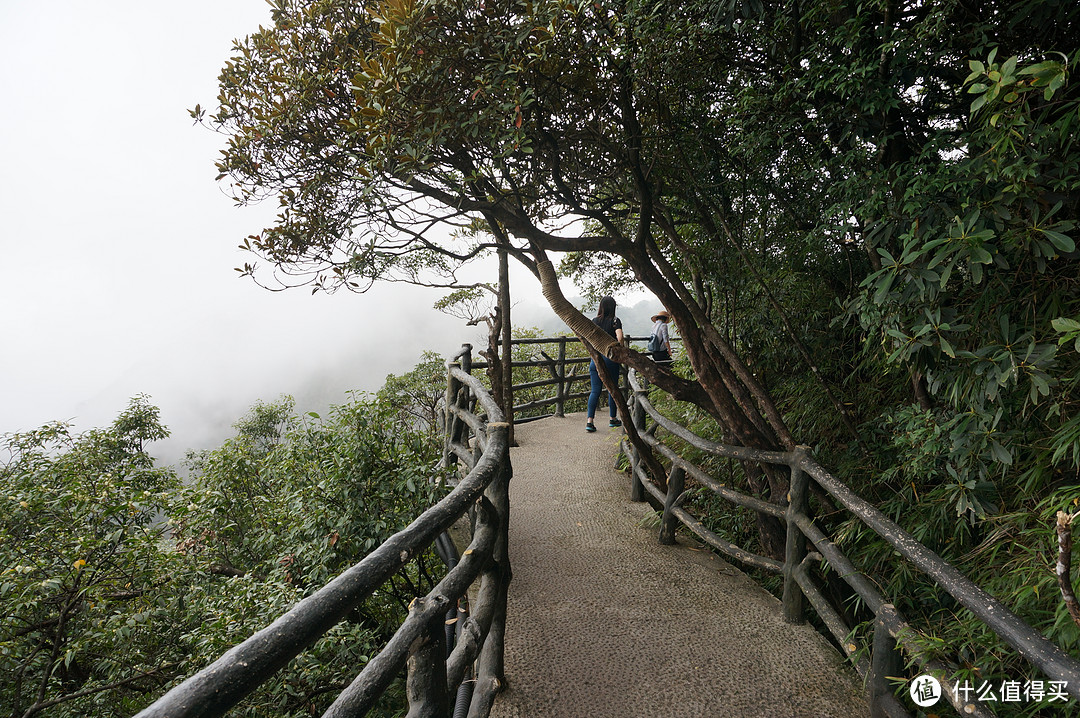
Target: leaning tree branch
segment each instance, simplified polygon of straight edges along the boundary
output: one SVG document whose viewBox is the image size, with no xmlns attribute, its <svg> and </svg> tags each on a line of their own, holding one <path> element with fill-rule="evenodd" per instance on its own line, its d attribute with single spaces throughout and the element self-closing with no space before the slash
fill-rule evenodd
<svg viewBox="0 0 1080 718">
<path fill-rule="evenodd" d="M 553 251 L 603 251 L 615 253 L 618 248 L 618 239 L 603 235 L 588 235 L 572 238 L 562 237 L 545 232 L 533 224 L 519 212 L 509 207 L 505 201 L 482 201 L 470 200 L 413 178 L 409 183 L 408 188 L 429 198 L 466 211 L 474 211 L 478 213 L 488 213 L 513 235 L 525 239 L 546 250 Z"/>
<path fill-rule="evenodd" d="M 629 359 L 632 366 L 639 363 L 632 352 L 583 315 L 566 299 L 559 286 L 552 264 L 541 248 L 534 248 L 542 278 L 541 285 L 542 291 L 550 306 L 580 339 L 594 361 L 600 381 L 615 400 L 619 414 L 623 417 L 623 426 L 631 443 L 643 459 L 650 475 L 662 486 L 666 488 L 666 474 L 662 465 L 641 437 L 630 418 L 629 408 L 623 395 L 616 382 L 617 377 L 610 377 L 600 356 L 606 356 L 622 363 Z"/>
<path fill-rule="evenodd" d="M 776 298 L 769 285 L 746 250 L 734 237 L 726 221 L 721 218 L 718 223 L 714 222 L 709 212 L 702 208 L 700 215 L 708 230 L 714 237 L 724 237 L 739 255 L 745 266 L 757 282 L 765 297 L 776 313 L 795 348 L 811 371 L 811 374 L 835 408 L 848 432 L 863 449 L 867 449 L 846 406 L 835 394 L 811 355 L 809 350 L 794 328 L 787 312 Z M 704 204 L 704 198 L 696 197 L 696 201 Z"/>
</svg>

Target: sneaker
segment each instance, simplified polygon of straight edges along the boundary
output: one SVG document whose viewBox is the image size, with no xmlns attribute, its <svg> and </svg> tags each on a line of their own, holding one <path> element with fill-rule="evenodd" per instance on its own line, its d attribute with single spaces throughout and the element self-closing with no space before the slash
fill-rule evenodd
<svg viewBox="0 0 1080 718">
<path fill-rule="evenodd" d="M 596 432 L 597 429 L 593 423 L 587 423 L 585 428 L 587 432 Z"/>
<path fill-rule="evenodd" d="M 616 427 L 620 427 L 622 426 L 622 422 L 620 420 L 616 419 L 611 419 L 609 422 L 609 427 L 615 428 Z"/>
</svg>

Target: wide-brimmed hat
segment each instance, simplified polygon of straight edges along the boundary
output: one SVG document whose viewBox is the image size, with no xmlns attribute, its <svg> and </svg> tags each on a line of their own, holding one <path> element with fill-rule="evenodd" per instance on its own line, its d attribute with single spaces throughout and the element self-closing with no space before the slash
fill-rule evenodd
<svg viewBox="0 0 1080 718">
<path fill-rule="evenodd" d="M 662 310 L 655 315 L 651 317 L 651 321 L 657 321 L 658 319 L 662 319 L 666 321 L 670 321 L 670 314 L 666 310 Z"/>
</svg>

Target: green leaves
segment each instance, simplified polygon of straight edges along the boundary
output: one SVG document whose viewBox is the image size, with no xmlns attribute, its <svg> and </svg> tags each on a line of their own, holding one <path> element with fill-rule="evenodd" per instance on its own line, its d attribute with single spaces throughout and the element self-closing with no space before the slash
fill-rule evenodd
<svg viewBox="0 0 1080 718">
<path fill-rule="evenodd" d="M 446 387 L 446 363 L 442 356 L 432 351 L 424 351 L 420 362 L 409 371 L 401 375 L 389 374 L 376 396 L 381 412 L 385 412 L 386 419 L 394 421 L 409 433 L 422 432 L 433 435 L 438 429 L 438 408 L 445 395 Z M 437 307 L 444 302 L 456 304 L 458 300 L 452 295 L 441 300 Z M 473 296 L 470 290 L 462 290 L 469 296 Z"/>
<path fill-rule="evenodd" d="M 1070 253 L 1075 251 L 1076 247 L 1074 240 L 1065 234 L 1047 229 L 1040 228 L 1039 230 L 1049 239 L 1056 249 L 1062 253 Z"/>
<path fill-rule="evenodd" d="M 354 400 L 320 415 L 311 411 L 298 418 L 289 396 L 271 404 L 258 403 L 237 425 L 238 435 L 215 449 L 190 459 L 192 485 L 177 499 L 173 510 L 175 535 L 189 563 L 207 577 L 188 600 L 222 621 L 193 628 L 187 638 L 209 660 L 262 626 L 357 561 L 425 509 L 444 489 L 432 470 L 440 448 L 412 422 L 398 422 L 390 406 L 358 395 Z M 332 695 L 325 687 L 347 683 L 403 614 L 407 599 L 390 585 L 357 608 L 357 619 L 337 627 L 252 699 L 266 715 L 306 715 L 310 704 L 324 705 Z M 422 564 L 407 567 L 397 583 L 431 585 L 428 556 Z M 436 356 L 440 374 L 446 372 L 442 361 Z"/>
<path fill-rule="evenodd" d="M 58 715 L 127 714 L 137 708 L 144 691 L 153 689 L 160 666 L 178 658 L 177 625 L 155 611 L 149 590 L 174 573 L 175 563 L 164 543 L 165 526 L 156 520 L 168 507 L 169 494 L 179 485 L 173 472 L 155 467 L 143 445 L 168 434 L 158 419 L 158 410 L 143 397 L 136 397 L 110 427 L 73 435 L 65 425 L 51 424 L 34 431 L 3 437 L 11 459 L 0 466 L 0 493 L 14 510 L 0 510 L 0 662 L 0 703 L 22 715 L 36 703 L 41 689 L 47 702 L 84 690 L 86 697 L 63 702 L 50 710 Z M 123 681 L 126 690 L 93 690 Z M 147 680 L 137 680 L 139 673 L 147 673 Z"/>
<path fill-rule="evenodd" d="M 1052 320 L 1052 328 L 1061 335 L 1058 339 L 1059 346 L 1069 343 L 1070 341 L 1074 342 L 1074 350 L 1080 353 L 1080 320 L 1061 317 Z"/>
<path fill-rule="evenodd" d="M 1066 62 L 1059 62 L 1055 60 L 1049 60 L 1024 67 L 1018 74 L 1022 76 L 1032 76 L 1029 84 L 1031 88 L 1044 88 L 1043 99 L 1049 101 L 1054 94 L 1066 84 L 1068 77 L 1068 58 L 1060 53 L 1053 53 L 1061 56 Z"/>
<path fill-rule="evenodd" d="M 41 691 L 56 716 L 131 715 L 147 704 L 167 682 L 197 670 L 361 558 L 365 552 L 408 523 L 446 489 L 433 467 L 440 448 L 412 426 L 396 424 L 385 406 L 360 400 L 332 410 L 327 418 L 295 416 L 291 398 L 256 405 L 235 426 L 238 434 L 219 448 L 189 456 L 190 482 L 181 488 L 174 471 L 156 468 L 144 444 L 167 434 L 154 407 L 138 396 L 110 427 L 76 435 L 63 423 L 3 437 L 10 458 L 0 471 L 0 704 L 20 715 L 32 709 Z M 247 702 L 256 714 L 301 717 L 333 695 L 325 687 L 347 683 L 401 615 L 410 590 L 391 585 L 357 609 L 355 619 L 340 625 Z M 396 584 L 426 591 L 432 582 L 430 555 L 397 576 Z M 393 690 L 385 701 L 400 698 Z"/>
<path fill-rule="evenodd" d="M 987 65 L 977 61 L 969 61 L 969 65 L 972 71 L 965 81 L 969 86 L 967 92 L 980 95 L 971 104 L 970 110 L 972 115 L 988 103 L 992 103 L 1001 95 L 1005 103 L 1014 103 L 1019 96 L 1010 88 L 1017 83 L 1016 67 L 1017 63 L 1017 58 L 1013 56 L 1000 65 L 994 62 L 997 52 L 997 47 L 991 51 Z M 973 83 L 976 79 L 983 81 Z M 991 120 L 995 125 L 997 120 Z"/>
</svg>

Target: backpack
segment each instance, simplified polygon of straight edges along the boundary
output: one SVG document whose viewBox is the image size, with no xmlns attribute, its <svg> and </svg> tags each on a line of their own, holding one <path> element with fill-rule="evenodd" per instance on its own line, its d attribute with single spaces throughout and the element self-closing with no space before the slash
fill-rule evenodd
<svg viewBox="0 0 1080 718">
<path fill-rule="evenodd" d="M 648 352 L 655 352 L 663 350 L 663 344 L 658 335 L 656 334 L 652 334 L 648 342 L 647 347 Z"/>
</svg>

